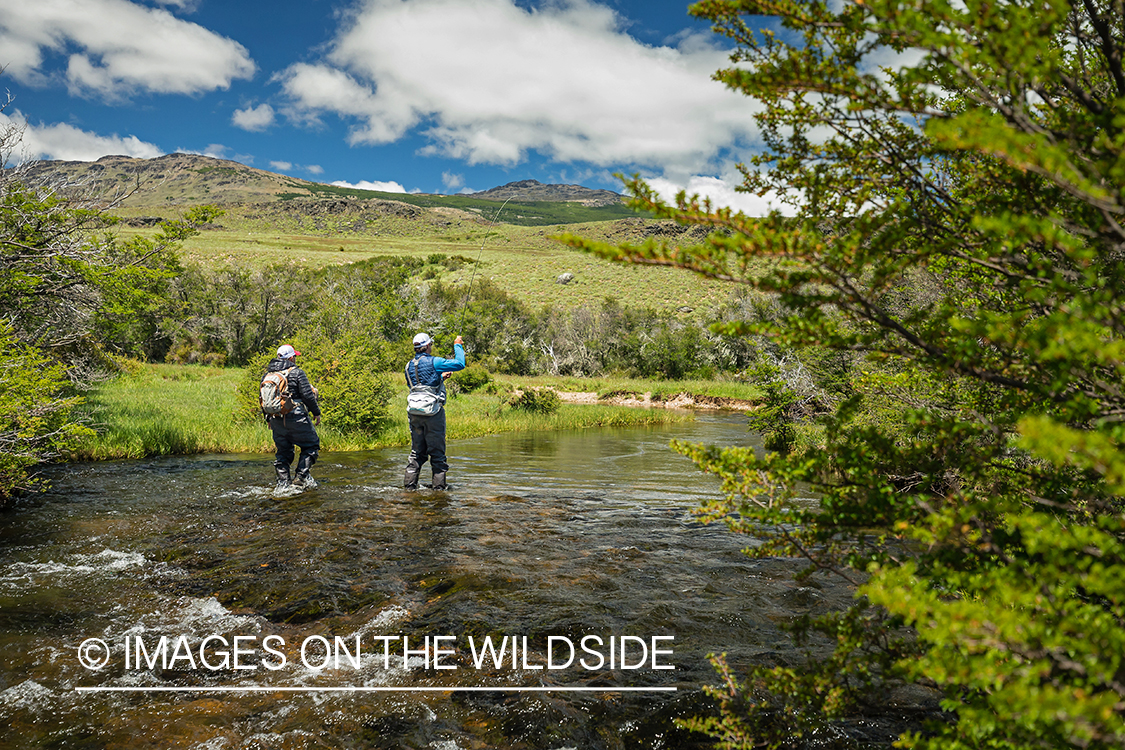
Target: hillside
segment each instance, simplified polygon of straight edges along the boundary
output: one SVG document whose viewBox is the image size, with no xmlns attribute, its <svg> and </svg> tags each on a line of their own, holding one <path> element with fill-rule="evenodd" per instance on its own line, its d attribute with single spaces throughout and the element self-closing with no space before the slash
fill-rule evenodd
<svg viewBox="0 0 1125 750">
<path fill-rule="evenodd" d="M 472 193 L 470 197 L 498 201 L 514 200 L 518 202 L 573 202 L 593 207 L 618 205 L 623 202 L 623 195 L 607 190 L 596 190 L 577 185 L 546 185 L 534 180 L 522 180 L 484 191 Z"/>
<path fill-rule="evenodd" d="M 246 201 L 275 200 L 286 194 L 314 195 L 314 183 L 250 167 L 238 162 L 185 153 L 176 153 L 150 159 L 121 156 L 106 156 L 94 162 L 66 161 L 37 161 L 26 167 L 26 179 L 31 185 L 52 187 L 66 192 L 108 198 L 126 196 L 121 205 L 126 208 L 150 208 L 214 203 L 220 205 Z"/>
<path fill-rule="evenodd" d="M 378 255 L 461 258 L 455 263 L 432 262 L 417 280 L 459 284 L 486 279 L 532 305 L 582 306 L 611 296 L 626 303 L 690 315 L 713 308 L 731 292 L 720 284 L 665 268 L 615 265 L 565 248 L 552 238 L 566 230 L 611 242 L 639 242 L 653 236 L 692 244 L 701 238 L 700 230 L 686 231 L 673 223 L 640 217 L 624 205 L 618 194 L 570 185 L 545 185 L 528 179 L 475 194 L 448 196 L 363 191 L 300 180 L 224 160 L 189 154 L 173 154 L 149 160 L 112 156 L 93 162 L 43 161 L 30 166 L 26 176 L 31 183 L 85 196 L 125 197 L 112 211 L 123 219 L 121 234 L 152 236 L 161 220 L 181 216 L 187 207 L 208 203 L 219 205 L 225 214 L 183 245 L 183 260 L 212 267 L 237 266 L 259 269 L 281 262 L 315 267 L 351 263 Z"/>
<path fill-rule="evenodd" d="M 122 216 L 140 216 L 199 204 L 227 205 L 314 199 L 392 202 L 423 208 L 451 209 L 481 216 L 489 221 L 532 226 L 612 220 L 634 216 L 617 193 L 571 185 L 545 185 L 533 180 L 524 180 L 470 195 L 404 194 L 355 189 L 308 181 L 259 169 L 233 161 L 192 154 L 176 153 L 150 159 L 108 155 L 94 162 L 42 161 L 26 166 L 25 179 L 33 186 L 46 186 L 64 193 L 117 201 Z M 497 202 L 508 201 L 500 212 Z"/>
</svg>

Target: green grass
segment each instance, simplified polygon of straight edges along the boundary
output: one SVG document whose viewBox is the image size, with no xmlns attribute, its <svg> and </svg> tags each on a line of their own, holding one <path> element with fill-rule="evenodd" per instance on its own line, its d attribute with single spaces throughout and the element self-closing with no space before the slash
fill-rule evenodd
<svg viewBox="0 0 1125 750">
<path fill-rule="evenodd" d="M 545 305 L 567 309 L 598 303 L 612 297 L 627 306 L 672 311 L 691 308 L 689 315 L 702 315 L 729 299 L 731 286 L 671 268 L 616 264 L 568 248 L 552 238 L 564 231 L 614 242 L 643 240 L 645 224 L 638 219 L 540 227 L 517 226 L 505 222 L 492 226 L 465 212 L 455 212 L 439 220 L 431 215 L 415 218 L 387 215 L 369 221 L 357 232 L 354 215 L 309 216 L 282 212 L 257 214 L 247 207 L 228 206 L 229 212 L 218 220 L 222 228 L 206 230 L 183 243 L 182 259 L 208 266 L 229 264 L 255 268 L 283 261 L 316 268 L 355 262 L 378 256 L 408 256 L 424 258 L 436 253 L 479 259 L 475 280 L 488 279 L 535 310 Z M 469 284 L 475 264 L 468 264 L 456 270 L 443 270 L 438 277 L 446 284 Z M 123 237 L 135 235 L 152 236 L 157 229 L 122 226 L 115 228 Z M 574 281 L 565 285 L 556 282 L 565 271 L 574 275 Z"/>
<path fill-rule="evenodd" d="M 266 451 L 272 448 L 270 433 L 265 426 L 234 421 L 234 395 L 240 372 L 232 369 L 168 365 L 146 365 L 137 374 L 125 375 L 99 385 L 88 394 L 83 408 L 85 418 L 97 432 L 96 436 L 80 446 L 75 457 L 81 459 L 133 458 L 156 455 Z"/>
<path fill-rule="evenodd" d="M 558 391 L 571 392 L 594 392 L 601 398 L 617 394 L 651 394 L 654 400 L 664 400 L 683 394 L 719 399 L 728 399 L 739 402 L 757 402 L 763 394 L 762 389 L 754 383 L 725 379 L 703 380 L 679 380 L 673 381 L 630 378 L 622 376 L 607 376 L 592 378 L 581 378 L 565 376 L 544 376 L 516 378 L 500 375 L 493 378 L 502 383 L 509 383 L 518 387 L 551 387 Z"/>
<path fill-rule="evenodd" d="M 205 453 L 264 453 L 274 451 L 270 430 L 260 421 L 246 421 L 236 416 L 235 394 L 242 370 L 189 365 L 149 365 L 97 386 L 87 396 L 83 415 L 98 433 L 79 447 L 73 458 L 88 460 Z M 503 394 L 475 393 L 452 396 L 447 404 L 448 434 L 452 440 L 513 431 L 580 429 L 603 426 L 626 426 L 671 423 L 691 418 L 683 414 L 659 409 L 640 409 L 602 405 L 564 405 L 553 415 L 533 415 L 507 407 Z M 406 387 L 398 373 L 388 375 L 397 390 L 391 404 L 392 423 L 379 435 L 340 432 L 325 422 L 318 429 L 324 450 L 344 451 L 407 445 L 410 438 L 404 406 Z M 518 385 L 534 385 L 532 379 L 505 379 Z"/>
</svg>

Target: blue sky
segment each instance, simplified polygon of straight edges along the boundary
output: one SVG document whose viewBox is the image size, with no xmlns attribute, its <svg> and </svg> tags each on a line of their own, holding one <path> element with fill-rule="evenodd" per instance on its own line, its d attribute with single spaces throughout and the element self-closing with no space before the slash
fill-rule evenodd
<svg viewBox="0 0 1125 750">
<path fill-rule="evenodd" d="M 685 188 L 752 211 L 759 208 L 750 197 L 734 195 L 735 163 L 746 159 L 755 145 L 752 102 L 709 79 L 727 60 L 729 44 L 687 13 L 687 0 L 269 0 L 0 0 L 0 64 L 6 66 L 2 80 L 12 99 L 0 117 L 24 126 L 22 157 L 90 161 L 111 153 L 148 157 L 179 151 L 208 154 L 307 179 L 394 191 L 445 193 L 479 191 L 522 178 L 621 190 L 614 172 L 640 172 L 665 193 Z"/>
</svg>

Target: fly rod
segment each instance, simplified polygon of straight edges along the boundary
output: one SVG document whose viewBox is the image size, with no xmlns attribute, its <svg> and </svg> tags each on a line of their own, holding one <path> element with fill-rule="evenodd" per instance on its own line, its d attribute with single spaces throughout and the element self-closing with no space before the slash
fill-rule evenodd
<svg viewBox="0 0 1125 750">
<path fill-rule="evenodd" d="M 510 195 L 494 215 L 492 220 L 483 238 L 473 270 L 470 281 L 470 285 L 463 304 L 460 324 L 458 328 L 463 328 L 465 314 L 471 295 L 475 273 L 479 264 L 487 239 L 492 229 L 496 224 L 498 217 L 511 199 Z"/>
</svg>

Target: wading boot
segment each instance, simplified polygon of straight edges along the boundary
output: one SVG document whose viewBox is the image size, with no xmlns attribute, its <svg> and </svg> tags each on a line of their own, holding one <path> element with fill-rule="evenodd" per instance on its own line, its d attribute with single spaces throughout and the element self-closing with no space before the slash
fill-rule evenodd
<svg viewBox="0 0 1125 750">
<path fill-rule="evenodd" d="M 418 480 L 419 468 L 408 466 L 404 475 L 404 488 L 408 490 L 418 490 Z"/>
<path fill-rule="evenodd" d="M 433 473 L 432 489 L 437 490 L 447 490 L 446 479 L 446 472 Z"/>
<path fill-rule="evenodd" d="M 316 459 L 316 455 L 302 452 L 298 462 L 295 480 L 297 485 L 309 489 L 313 489 L 318 486 L 316 480 L 311 477 L 310 471 Z"/>
<path fill-rule="evenodd" d="M 286 490 L 291 487 L 290 469 L 288 465 L 282 466 L 275 465 L 275 468 L 277 476 L 277 484 L 275 488 L 276 491 Z"/>
</svg>

